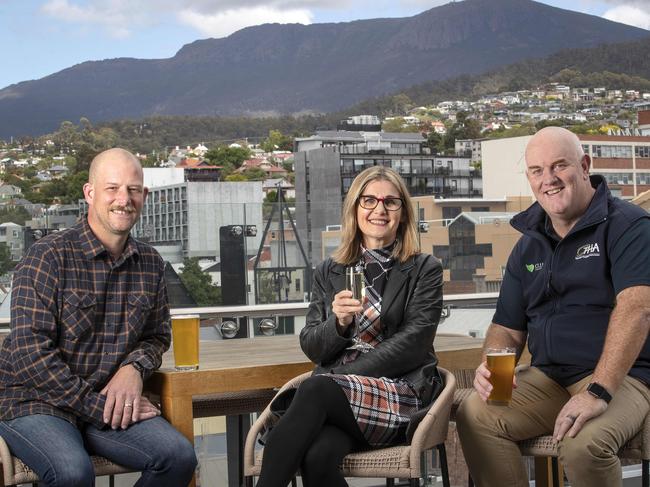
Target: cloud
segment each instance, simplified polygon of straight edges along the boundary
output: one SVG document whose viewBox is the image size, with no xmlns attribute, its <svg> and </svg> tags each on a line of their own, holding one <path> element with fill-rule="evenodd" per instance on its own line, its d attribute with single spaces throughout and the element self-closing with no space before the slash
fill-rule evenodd
<svg viewBox="0 0 650 487">
<path fill-rule="evenodd" d="M 183 10 L 177 14 L 180 21 L 196 29 L 204 35 L 217 38 L 226 36 L 245 27 L 267 23 L 291 23 L 312 24 L 313 14 L 308 9 L 293 9 L 283 10 L 276 8 L 264 6 L 249 7 L 232 8 L 214 13 L 203 13 L 190 9 Z"/>
<path fill-rule="evenodd" d="M 244 27 L 266 23 L 295 23 L 310 24 L 313 20 L 312 9 L 337 9 L 359 0 L 89 0 L 85 2 L 78 0 L 47 0 L 40 9 L 42 13 L 59 20 L 89 28 L 100 26 L 113 38 L 124 38 L 131 35 L 132 30 L 162 22 L 165 15 L 175 17 L 182 23 L 196 29 L 204 35 L 219 37 L 228 35 Z"/>
<path fill-rule="evenodd" d="M 646 2 L 635 2 L 640 5 L 640 6 L 632 5 L 621 5 L 608 10 L 603 15 L 603 17 L 609 20 L 618 22 L 650 30 L 650 5 Z M 646 8 L 641 8 L 642 6 Z"/>
<path fill-rule="evenodd" d="M 88 27 L 95 25 L 103 27 L 110 36 L 116 38 L 124 38 L 129 36 L 131 32 L 129 28 L 149 23 L 145 13 L 141 8 L 139 3 L 126 0 L 111 0 L 102 2 L 96 1 L 84 6 L 75 5 L 67 0 L 50 0 L 41 7 L 42 12 L 54 18 L 70 23 L 81 24 Z"/>
</svg>

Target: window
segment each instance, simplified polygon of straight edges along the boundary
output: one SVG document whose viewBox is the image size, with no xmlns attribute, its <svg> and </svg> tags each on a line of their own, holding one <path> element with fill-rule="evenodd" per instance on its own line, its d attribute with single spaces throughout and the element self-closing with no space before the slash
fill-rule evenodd
<svg viewBox="0 0 650 487">
<path fill-rule="evenodd" d="M 408 174 L 411 172 L 410 161 L 408 160 L 396 159 L 392 161 L 392 168 L 395 169 L 398 173 L 403 174 Z"/>
<path fill-rule="evenodd" d="M 605 179 L 608 185 L 623 185 L 632 184 L 633 178 L 633 173 L 600 173 Z"/>
<path fill-rule="evenodd" d="M 295 281 L 295 290 L 296 292 L 300 292 L 300 286 L 301 282 L 299 278 L 296 278 Z"/>
<path fill-rule="evenodd" d="M 637 173 L 636 178 L 636 180 L 637 184 L 642 185 L 650 185 L 650 173 Z"/>
<path fill-rule="evenodd" d="M 442 209 L 442 213 L 443 219 L 448 220 L 453 219 L 461 213 L 462 211 L 461 207 L 443 207 Z"/>
<path fill-rule="evenodd" d="M 650 158 L 650 146 L 636 146 L 635 149 L 635 154 L 637 158 Z"/>
<path fill-rule="evenodd" d="M 595 145 L 592 147 L 593 151 L 593 157 L 610 158 L 632 158 L 632 147 L 625 145 Z"/>
</svg>

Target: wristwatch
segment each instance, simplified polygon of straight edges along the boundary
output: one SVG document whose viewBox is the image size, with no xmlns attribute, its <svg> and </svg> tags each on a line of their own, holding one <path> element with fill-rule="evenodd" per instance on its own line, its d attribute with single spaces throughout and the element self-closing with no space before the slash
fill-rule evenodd
<svg viewBox="0 0 650 487">
<path fill-rule="evenodd" d="M 611 394 L 600 384 L 596 382 L 593 382 L 588 385 L 587 390 L 591 395 L 595 397 L 604 401 L 609 404 L 612 398 Z"/>
</svg>

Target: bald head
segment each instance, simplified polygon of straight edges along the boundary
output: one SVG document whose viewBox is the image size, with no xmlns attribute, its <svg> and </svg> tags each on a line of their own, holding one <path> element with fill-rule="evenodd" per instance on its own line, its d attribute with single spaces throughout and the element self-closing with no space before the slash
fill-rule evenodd
<svg viewBox="0 0 650 487">
<path fill-rule="evenodd" d="M 89 173 L 89 182 L 84 185 L 84 194 L 88 207 L 88 223 L 95 235 L 109 251 L 114 258 L 118 258 L 122 253 L 132 227 L 136 224 L 146 199 L 147 191 L 143 184 L 143 171 L 139 161 L 134 155 L 124 149 L 116 148 L 99 153 L 92 161 Z"/>
<path fill-rule="evenodd" d="M 112 148 L 98 154 L 92 161 L 89 170 L 89 176 L 88 181 L 91 185 L 96 183 L 99 174 L 103 172 L 107 164 L 124 163 L 131 163 L 136 167 L 140 174 L 142 174 L 142 168 L 138 159 L 130 152 L 121 148 Z"/>
<path fill-rule="evenodd" d="M 590 159 L 584 152 L 577 136 L 568 130 L 558 127 L 547 127 L 536 133 L 529 142 L 526 149 L 526 174 L 535 197 L 550 219 L 557 234 L 563 238 L 587 210 L 594 193 L 589 177 Z"/>
<path fill-rule="evenodd" d="M 567 160 L 578 162 L 584 157 L 584 151 L 577 135 L 565 128 L 552 126 L 543 128 L 534 135 L 529 142 L 526 148 L 526 161 L 529 161 L 529 156 L 534 152 L 538 150 L 548 151 L 552 150 L 559 153 L 562 153 Z"/>
</svg>

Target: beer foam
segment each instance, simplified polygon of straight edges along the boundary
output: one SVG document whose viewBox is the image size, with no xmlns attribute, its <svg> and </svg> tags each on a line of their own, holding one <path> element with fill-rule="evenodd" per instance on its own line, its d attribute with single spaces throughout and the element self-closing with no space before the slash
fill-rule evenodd
<svg viewBox="0 0 650 487">
<path fill-rule="evenodd" d="M 489 352 L 485 355 L 488 356 L 493 356 L 491 357 L 498 356 L 512 356 L 516 354 L 513 352 Z"/>
</svg>

